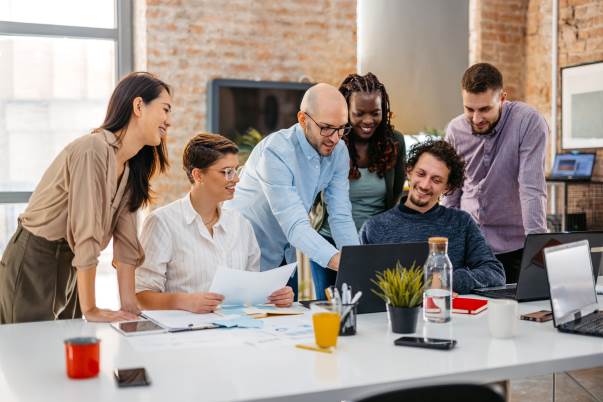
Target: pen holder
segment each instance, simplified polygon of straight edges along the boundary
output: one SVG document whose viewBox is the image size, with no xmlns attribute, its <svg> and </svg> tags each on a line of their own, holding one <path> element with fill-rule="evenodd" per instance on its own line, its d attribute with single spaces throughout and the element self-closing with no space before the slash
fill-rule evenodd
<svg viewBox="0 0 603 402">
<path fill-rule="evenodd" d="M 342 304 L 342 310 L 343 314 L 341 318 L 339 336 L 348 336 L 355 335 L 357 330 L 357 304 Z"/>
</svg>

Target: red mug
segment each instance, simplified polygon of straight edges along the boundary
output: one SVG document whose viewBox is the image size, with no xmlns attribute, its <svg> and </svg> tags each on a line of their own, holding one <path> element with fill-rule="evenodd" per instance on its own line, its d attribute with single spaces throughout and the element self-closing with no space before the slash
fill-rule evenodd
<svg viewBox="0 0 603 402">
<path fill-rule="evenodd" d="M 100 368 L 100 339 L 93 337 L 76 337 L 65 340 L 66 366 L 68 377 L 78 379 L 94 377 L 98 375 Z"/>
</svg>

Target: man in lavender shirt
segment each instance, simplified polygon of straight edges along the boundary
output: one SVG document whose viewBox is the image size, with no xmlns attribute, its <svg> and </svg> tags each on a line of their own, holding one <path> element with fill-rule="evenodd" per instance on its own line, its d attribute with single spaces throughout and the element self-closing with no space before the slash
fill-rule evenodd
<svg viewBox="0 0 603 402">
<path fill-rule="evenodd" d="M 524 103 L 506 100 L 502 76 L 497 68 L 487 63 L 478 63 L 467 69 L 462 77 L 462 94 L 464 113 L 451 121 L 446 128 L 446 139 L 466 162 L 466 177 L 463 187 L 443 199 L 443 205 L 463 209 L 470 213 L 479 225 L 497 258 L 504 266 L 508 283 L 517 282 L 524 242 L 527 234 L 546 232 L 546 190 L 544 168 L 548 127 L 544 119 L 535 109 Z"/>
</svg>

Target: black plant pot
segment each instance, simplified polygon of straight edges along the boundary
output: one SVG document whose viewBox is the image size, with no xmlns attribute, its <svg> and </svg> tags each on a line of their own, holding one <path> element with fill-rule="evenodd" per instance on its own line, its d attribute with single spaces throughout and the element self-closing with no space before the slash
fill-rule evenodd
<svg viewBox="0 0 603 402">
<path fill-rule="evenodd" d="M 418 315 L 420 307 L 407 308 L 399 307 L 395 307 L 387 303 L 387 309 L 391 326 L 391 328 L 394 333 L 414 333 L 416 330 Z"/>
</svg>

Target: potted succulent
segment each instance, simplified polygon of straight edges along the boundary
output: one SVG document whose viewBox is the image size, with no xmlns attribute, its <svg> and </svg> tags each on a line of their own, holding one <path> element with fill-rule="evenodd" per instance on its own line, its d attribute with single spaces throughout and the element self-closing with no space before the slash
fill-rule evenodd
<svg viewBox="0 0 603 402">
<path fill-rule="evenodd" d="M 424 287 L 423 271 L 421 267 L 414 264 L 409 268 L 402 267 L 398 261 L 395 268 L 390 268 L 376 274 L 376 279 L 370 279 L 378 288 L 378 290 L 370 289 L 386 303 L 392 331 L 395 333 L 415 333 L 418 315 L 421 307 Z"/>
</svg>

